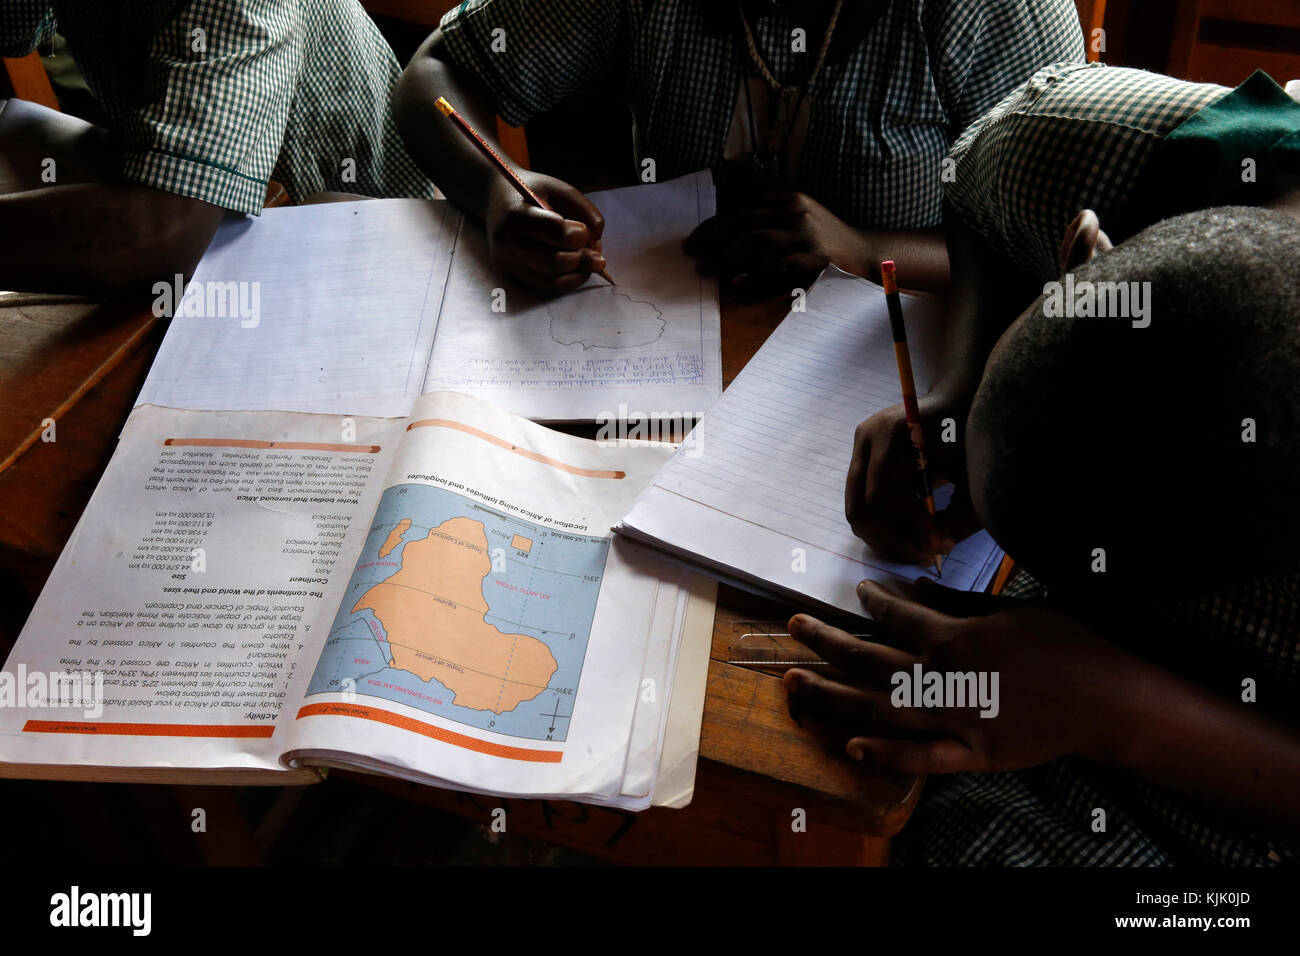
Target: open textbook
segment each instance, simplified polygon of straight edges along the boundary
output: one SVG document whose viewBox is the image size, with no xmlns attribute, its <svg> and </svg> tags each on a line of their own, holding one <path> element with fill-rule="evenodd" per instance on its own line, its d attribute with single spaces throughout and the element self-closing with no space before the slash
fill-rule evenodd
<svg viewBox="0 0 1300 956">
<path fill-rule="evenodd" d="M 591 194 L 607 221 L 602 248 L 619 284 L 613 288 L 597 277 L 572 293 L 544 299 L 502 278 L 490 264 L 483 230 L 444 201 L 380 200 L 267 210 L 260 219 L 223 223 L 188 285 L 159 283 L 158 311 L 175 316 L 138 403 L 193 409 L 279 410 L 386 417 L 408 415 L 413 399 L 423 392 L 446 389 L 476 395 L 537 421 L 700 416 L 721 393 L 720 322 L 716 280 L 700 276 L 680 244 L 714 209 L 714 189 L 707 171 L 665 182 Z"/>
<path fill-rule="evenodd" d="M 654 478 L 616 530 L 627 537 L 683 557 L 743 586 L 862 614 L 855 587 L 859 581 L 935 577 L 935 570 L 890 562 L 873 553 L 851 530 L 844 515 L 844 484 L 853 449 L 855 427 L 871 415 L 902 401 L 884 292 L 880 286 L 831 267 L 807 294 L 805 310 L 788 314 L 664 468 Z M 942 307 L 921 297 L 903 297 L 918 394 L 930 389 L 942 328 Z M 991 581 L 1003 553 L 983 530 L 961 542 L 943 561 L 942 584 L 962 590 L 982 590 Z M 936 502 L 943 508 L 953 488 L 936 488 Z"/>
<path fill-rule="evenodd" d="M 411 416 L 389 419 L 265 411 L 215 412 L 140 406 L 128 421 L 114 456 L 4 667 L 22 697 L 0 710 L 0 775 L 66 778 L 288 783 L 317 777 L 316 767 L 348 767 L 483 793 L 576 799 L 634 809 L 690 801 L 713 616 L 710 586 L 641 547 L 612 539 L 610 529 L 671 451 L 668 446 L 608 447 L 546 429 L 472 397 L 439 391 L 416 399 Z"/>
</svg>

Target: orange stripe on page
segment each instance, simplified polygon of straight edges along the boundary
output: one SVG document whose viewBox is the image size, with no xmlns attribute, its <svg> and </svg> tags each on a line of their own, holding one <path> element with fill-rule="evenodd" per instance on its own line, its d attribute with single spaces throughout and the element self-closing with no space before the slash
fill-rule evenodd
<svg viewBox="0 0 1300 956">
<path fill-rule="evenodd" d="M 274 730 L 272 726 L 207 725 L 123 723 L 29 720 L 23 726 L 23 732 L 36 733 L 78 734 L 204 738 L 270 738 Z"/>
<path fill-rule="evenodd" d="M 380 445 L 369 445 L 299 442 L 286 442 L 234 439 L 204 439 L 200 438 L 174 439 L 164 441 L 165 446 L 186 447 L 224 447 L 289 450 L 330 451 L 336 452 L 374 454 L 382 450 Z"/>
<path fill-rule="evenodd" d="M 622 471 L 593 470 L 567 464 L 520 447 L 498 437 L 459 422 L 440 419 L 426 419 L 413 422 L 407 426 L 407 431 L 419 427 L 443 427 L 463 432 L 529 459 L 581 477 L 623 479 L 627 475 Z"/>
<path fill-rule="evenodd" d="M 326 715 L 345 716 L 375 721 L 429 737 L 455 746 L 496 757 L 523 761 L 557 763 L 561 762 L 563 751 L 536 750 L 496 744 L 441 728 L 431 724 L 405 717 L 383 710 L 362 705 L 338 703 L 319 703 L 302 706 L 295 719 L 311 716 Z"/>
</svg>

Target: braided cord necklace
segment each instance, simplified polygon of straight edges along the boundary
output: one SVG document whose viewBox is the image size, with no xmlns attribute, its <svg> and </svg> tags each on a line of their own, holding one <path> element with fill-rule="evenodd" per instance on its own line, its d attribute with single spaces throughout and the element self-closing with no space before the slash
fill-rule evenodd
<svg viewBox="0 0 1300 956">
<path fill-rule="evenodd" d="M 779 151 L 758 150 L 757 130 L 747 83 L 743 84 L 745 93 L 751 140 L 755 148 L 755 172 L 763 179 L 775 178 L 775 169 L 764 169 L 765 166 L 775 166 L 786 152 L 798 113 L 808 92 L 820 74 L 828 52 L 843 5 L 843 0 L 836 0 L 815 64 L 808 78 L 798 89 L 798 96 L 788 116 Z M 742 0 L 738 0 L 737 7 L 749 58 L 768 87 L 771 95 L 783 99 L 796 88 L 780 84 L 758 51 L 753 34 L 744 13 Z"/>
</svg>

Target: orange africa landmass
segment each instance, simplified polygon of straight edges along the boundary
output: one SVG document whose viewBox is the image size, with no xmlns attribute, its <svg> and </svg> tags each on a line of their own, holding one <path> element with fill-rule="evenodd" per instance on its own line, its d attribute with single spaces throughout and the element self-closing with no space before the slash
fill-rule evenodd
<svg viewBox="0 0 1300 956">
<path fill-rule="evenodd" d="M 401 541 L 403 535 L 409 528 L 411 524 L 411 518 L 403 518 L 399 523 L 391 532 L 379 550 L 378 554 L 378 558 L 382 559 L 388 556 Z"/>
<path fill-rule="evenodd" d="M 405 544 L 400 570 L 364 592 L 351 611 L 370 609 L 387 631 L 393 667 L 406 670 L 425 680 L 436 679 L 454 693 L 453 703 L 473 709 L 505 713 L 542 693 L 558 666 L 546 644 L 528 635 L 503 633 L 485 621 L 488 606 L 482 595 L 483 580 L 492 568 L 483 522 L 457 516 L 430 530 L 426 538 Z"/>
</svg>

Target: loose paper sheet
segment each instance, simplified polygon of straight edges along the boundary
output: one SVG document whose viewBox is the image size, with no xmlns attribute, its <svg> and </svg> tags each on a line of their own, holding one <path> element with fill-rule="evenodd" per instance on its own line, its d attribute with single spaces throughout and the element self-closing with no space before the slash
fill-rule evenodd
<svg viewBox="0 0 1300 956">
<path fill-rule="evenodd" d="M 874 284 L 833 269 L 824 274 L 808 294 L 806 312 L 788 315 L 649 487 L 623 522 L 621 530 L 703 559 L 713 569 L 758 581 L 779 591 L 861 614 L 855 586 L 863 578 L 918 578 L 934 571 L 882 560 L 854 535 L 844 516 L 844 485 L 858 423 L 902 400 L 883 290 Z M 929 389 L 943 324 L 939 305 L 907 296 L 904 303 L 918 394 Z M 1002 553 L 983 531 L 961 543 L 943 563 L 943 584 L 960 589 L 982 589 L 992 577 Z"/>
</svg>

